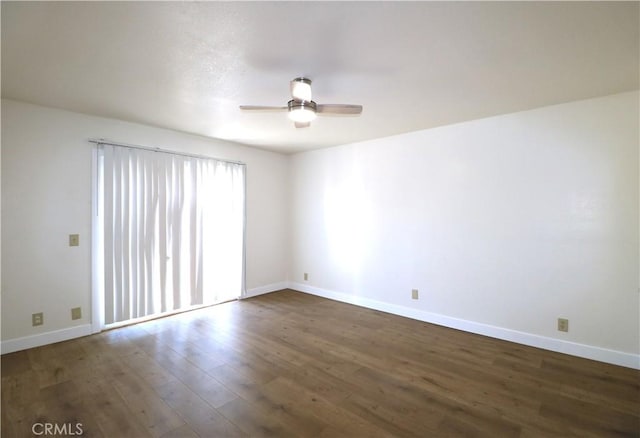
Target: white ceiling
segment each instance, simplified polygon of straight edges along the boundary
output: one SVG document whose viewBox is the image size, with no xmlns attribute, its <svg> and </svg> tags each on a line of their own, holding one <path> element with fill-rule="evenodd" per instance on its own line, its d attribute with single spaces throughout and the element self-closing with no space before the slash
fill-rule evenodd
<svg viewBox="0 0 640 438">
<path fill-rule="evenodd" d="M 627 2 L 275 2 L 2 2 L 2 97 L 162 127 L 224 139 L 286 153 L 343 144 L 553 104 L 637 89 L 639 81 L 639 2 Z M 284 113 L 242 113 L 239 104 L 285 105 L 289 97 L 289 80 L 299 75 L 312 78 L 315 102 L 363 104 L 364 110 L 360 117 L 319 117 L 309 129 L 295 129 Z"/>
</svg>

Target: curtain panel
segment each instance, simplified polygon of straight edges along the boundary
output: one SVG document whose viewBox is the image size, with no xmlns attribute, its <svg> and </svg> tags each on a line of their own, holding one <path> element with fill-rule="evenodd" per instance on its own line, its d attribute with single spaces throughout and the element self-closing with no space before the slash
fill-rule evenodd
<svg viewBox="0 0 640 438">
<path fill-rule="evenodd" d="M 109 324 L 234 299 L 242 294 L 244 275 L 245 167 L 241 164 L 143 149 L 103 144 L 98 144 L 98 235 L 101 258 L 98 268 L 103 270 L 99 276 L 104 298 L 104 324 Z"/>
</svg>

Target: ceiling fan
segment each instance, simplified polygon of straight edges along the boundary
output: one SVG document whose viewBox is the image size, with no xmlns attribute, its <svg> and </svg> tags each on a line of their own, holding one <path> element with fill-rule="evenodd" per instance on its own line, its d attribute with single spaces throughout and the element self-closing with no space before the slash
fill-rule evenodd
<svg viewBox="0 0 640 438">
<path fill-rule="evenodd" d="M 317 104 L 312 100 L 311 91 L 311 80 L 303 77 L 293 79 L 290 83 L 290 87 L 292 99 L 288 101 L 287 106 L 268 106 L 240 105 L 240 110 L 251 111 L 288 111 L 288 116 L 294 123 L 296 128 L 302 128 L 309 127 L 312 120 L 314 120 L 317 114 L 328 115 L 358 115 L 362 113 L 362 105 L 340 104 Z"/>
</svg>

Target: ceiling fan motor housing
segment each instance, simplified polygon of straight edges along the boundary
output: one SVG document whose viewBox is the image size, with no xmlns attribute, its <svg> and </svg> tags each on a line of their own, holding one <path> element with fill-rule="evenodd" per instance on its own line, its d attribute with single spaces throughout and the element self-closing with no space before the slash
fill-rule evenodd
<svg viewBox="0 0 640 438">
<path fill-rule="evenodd" d="M 317 106 L 314 101 L 301 101 L 293 99 L 288 102 L 288 110 L 290 118 L 295 121 L 305 123 L 315 119 Z"/>
<path fill-rule="evenodd" d="M 290 91 L 293 99 L 299 101 L 311 101 L 312 99 L 311 85 L 312 81 L 310 79 L 303 77 L 299 77 L 294 79 L 290 83 Z"/>
</svg>

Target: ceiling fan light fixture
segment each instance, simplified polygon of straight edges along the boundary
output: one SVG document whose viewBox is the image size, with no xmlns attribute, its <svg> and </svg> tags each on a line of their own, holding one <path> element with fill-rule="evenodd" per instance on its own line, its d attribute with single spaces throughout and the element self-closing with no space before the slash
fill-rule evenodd
<svg viewBox="0 0 640 438">
<path fill-rule="evenodd" d="M 299 77 L 290 81 L 291 98 L 288 102 L 287 106 L 269 106 L 247 105 L 240 105 L 240 109 L 244 111 L 287 111 L 289 119 L 295 122 L 295 128 L 307 128 L 316 117 L 317 113 L 324 115 L 361 115 L 363 106 L 350 104 L 316 104 L 311 98 L 311 80 L 303 77 Z"/>
<path fill-rule="evenodd" d="M 288 115 L 291 120 L 298 123 L 308 123 L 316 118 L 316 106 L 315 102 L 311 101 L 300 101 L 292 100 L 288 102 Z"/>
<path fill-rule="evenodd" d="M 312 100 L 311 87 L 311 80 L 303 77 L 299 77 L 291 81 L 290 86 L 291 90 L 291 94 L 294 100 L 300 101 L 304 101 L 308 102 Z"/>
</svg>

